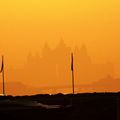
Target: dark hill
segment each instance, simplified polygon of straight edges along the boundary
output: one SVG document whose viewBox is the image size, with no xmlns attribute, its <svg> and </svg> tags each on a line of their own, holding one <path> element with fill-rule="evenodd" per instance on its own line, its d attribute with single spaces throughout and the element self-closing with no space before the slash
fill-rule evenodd
<svg viewBox="0 0 120 120">
<path fill-rule="evenodd" d="M 13 96 L 0 97 L 0 119 L 3 120 L 9 120 L 7 119 L 14 120 L 119 120 L 120 111 L 120 93 L 85 93 L 87 94 L 82 94 L 70 95 L 72 94 L 65 95 L 61 94 L 53 95 L 47 95 L 49 94 L 43 95 L 25 96 L 21 96 L 11 97 Z M 60 105 L 63 107 L 52 109 L 47 109 L 42 107 L 34 106 L 24 106 L 30 102 L 35 102 L 50 105 Z M 23 104 L 17 104 L 19 103 L 25 103 Z"/>
</svg>

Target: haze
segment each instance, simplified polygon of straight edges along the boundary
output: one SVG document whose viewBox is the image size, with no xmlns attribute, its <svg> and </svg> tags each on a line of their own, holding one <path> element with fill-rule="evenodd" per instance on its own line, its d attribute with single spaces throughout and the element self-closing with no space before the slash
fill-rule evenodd
<svg viewBox="0 0 120 120">
<path fill-rule="evenodd" d="M 5 61 L 6 69 L 18 69 L 23 67 L 26 62 L 28 54 L 30 53 L 34 54 L 39 53 L 42 57 L 42 50 L 47 42 L 51 49 L 55 49 L 61 39 L 63 39 L 66 45 L 72 48 L 71 52 L 76 46 L 79 48 L 84 44 L 87 46 L 88 53 L 91 57 L 93 63 L 97 63 L 97 64 L 109 62 L 113 63 L 115 67 L 115 72 L 114 77 L 120 77 L 119 71 L 120 65 L 120 35 L 119 31 L 120 31 L 120 0 L 100 0 L 102 1 L 94 0 L 58 0 L 60 1 L 52 0 L 5 0 L 0 2 L 0 55 L 5 54 Z"/>
</svg>

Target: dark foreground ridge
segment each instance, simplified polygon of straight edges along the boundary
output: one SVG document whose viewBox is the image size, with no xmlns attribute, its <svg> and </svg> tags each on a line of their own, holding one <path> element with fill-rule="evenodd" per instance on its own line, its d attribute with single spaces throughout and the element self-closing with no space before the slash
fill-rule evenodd
<svg viewBox="0 0 120 120">
<path fill-rule="evenodd" d="M 51 95 L 46 94 L 44 95 L 23 96 L 15 96 L 17 97 L 9 96 L 1 96 L 0 99 L 0 120 L 120 120 L 120 93 L 87 93 L 83 94 L 78 94 L 74 95 L 70 94 L 66 95 L 61 94 Z"/>
</svg>

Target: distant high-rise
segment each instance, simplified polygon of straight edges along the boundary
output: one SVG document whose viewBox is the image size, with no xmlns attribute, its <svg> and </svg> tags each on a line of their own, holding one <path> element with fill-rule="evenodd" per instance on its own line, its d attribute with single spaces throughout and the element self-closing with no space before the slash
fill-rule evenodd
<svg viewBox="0 0 120 120">
<path fill-rule="evenodd" d="M 79 55 L 80 59 L 80 64 L 82 64 L 87 65 L 87 66 L 91 64 L 91 59 L 89 55 L 88 54 L 87 48 L 86 47 L 84 43 L 80 49 L 80 54 L 79 52 L 80 57 Z M 86 67 L 86 66 L 85 65 L 85 67 Z"/>
<path fill-rule="evenodd" d="M 42 56 L 45 57 L 49 56 L 51 52 L 51 50 L 48 44 L 49 43 L 45 43 L 45 44 L 42 50 Z"/>
<path fill-rule="evenodd" d="M 79 50 L 78 46 L 77 48 L 76 46 L 74 51 L 75 55 L 74 53 L 75 57 L 75 72 L 76 82 L 77 84 L 86 83 L 90 81 L 91 81 L 92 77 L 91 77 L 93 74 L 92 66 L 92 62 L 87 50 L 86 46 L 85 45 L 84 43 Z"/>
</svg>

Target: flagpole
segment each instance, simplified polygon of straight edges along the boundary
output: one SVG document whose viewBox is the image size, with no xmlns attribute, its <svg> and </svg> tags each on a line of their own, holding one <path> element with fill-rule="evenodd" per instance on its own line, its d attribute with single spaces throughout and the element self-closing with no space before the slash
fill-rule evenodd
<svg viewBox="0 0 120 120">
<path fill-rule="evenodd" d="M 75 92 L 74 87 L 74 62 L 73 57 L 73 53 L 71 53 L 71 65 L 72 77 L 72 90 L 73 96 Z"/>
<path fill-rule="evenodd" d="M 75 92 L 74 87 L 74 69 L 72 72 L 72 82 L 73 94 L 73 96 Z"/>
<path fill-rule="evenodd" d="M 2 76 L 3 78 L 3 96 L 5 96 L 5 85 L 4 72 L 4 56 L 2 56 L 2 60 L 3 64 L 2 62 L 3 66 Z"/>
</svg>

